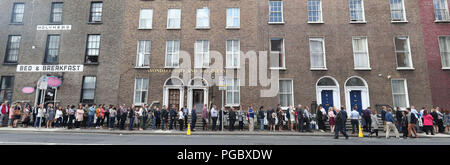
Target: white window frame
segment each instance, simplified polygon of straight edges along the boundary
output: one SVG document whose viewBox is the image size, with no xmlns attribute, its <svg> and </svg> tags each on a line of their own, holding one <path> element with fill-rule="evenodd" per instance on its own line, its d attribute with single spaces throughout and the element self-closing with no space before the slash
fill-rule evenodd
<svg viewBox="0 0 450 165">
<path fill-rule="evenodd" d="M 308 23 L 324 23 L 323 20 L 323 16 L 322 12 L 323 14 L 322 5 L 322 0 L 309 0 L 307 1 L 308 5 L 307 3 L 308 7 L 307 5 L 308 19 Z M 309 1 L 318 1 L 320 2 L 319 6 L 320 4 L 319 9 L 321 10 L 317 11 L 313 11 L 316 12 L 320 12 L 319 19 L 318 21 L 310 21 L 309 17 L 310 19 L 309 11 L 310 13 L 309 8 Z"/>
<path fill-rule="evenodd" d="M 203 7 L 205 8 L 197 8 L 196 23 L 196 28 L 199 29 L 209 29 L 211 25 L 210 24 L 210 9 L 207 7 Z M 201 10 L 207 10 L 207 17 L 203 17 L 203 18 L 199 16 L 200 9 Z M 204 20 L 205 18 L 208 22 L 207 21 L 208 25 L 206 26 L 198 26 L 201 24 L 199 24 L 201 20 Z"/>
<path fill-rule="evenodd" d="M 240 68 L 240 40 L 236 39 L 229 39 L 231 40 L 226 40 L 226 67 L 224 68 L 231 69 L 235 69 Z M 233 45 L 237 44 L 238 49 L 237 52 L 233 52 Z M 228 50 L 228 41 L 231 41 L 231 48 L 232 50 Z M 237 59 L 237 66 L 234 66 L 234 59 Z M 232 61 L 229 61 L 228 58 L 230 55 Z M 236 41 L 237 43 L 235 43 Z M 235 57 L 236 56 L 238 57 Z"/>
<path fill-rule="evenodd" d="M 181 29 L 181 19 L 182 15 L 181 10 L 180 8 L 169 8 L 167 12 L 167 29 Z M 177 22 L 178 20 L 178 24 L 179 26 L 177 27 L 172 27 L 168 26 L 170 25 L 169 23 L 171 19 L 178 19 Z M 174 11 L 177 10 L 179 11 L 179 15 L 176 15 L 176 16 L 172 18 L 170 14 L 170 11 Z"/>
<path fill-rule="evenodd" d="M 228 107 L 238 107 L 240 104 L 241 95 L 240 94 L 240 79 L 238 78 L 227 78 L 226 81 L 227 88 L 225 92 L 226 93 L 225 100 L 225 106 Z M 228 103 L 228 92 L 231 92 L 232 94 L 232 104 Z M 237 103 L 235 102 L 234 98 L 237 92 L 238 96 L 239 94 L 239 99 Z M 228 90 L 228 87 L 232 85 L 231 90 Z M 237 85 L 238 89 L 234 89 Z M 236 80 L 237 84 L 234 83 Z M 230 82 L 232 82 L 231 85 L 230 84 L 229 86 Z"/>
<path fill-rule="evenodd" d="M 141 105 L 147 104 L 148 96 L 148 87 L 149 83 L 148 78 L 136 78 L 135 80 L 134 87 L 133 104 L 136 105 L 143 106 Z M 142 93 L 146 93 L 145 97 L 144 102 L 137 102 L 136 97 L 136 96 L 138 93 L 139 91 L 141 94 L 140 100 L 141 98 L 142 100 Z M 141 83 L 141 89 L 137 89 L 137 83 Z M 147 81 L 147 86 L 144 90 L 143 86 L 144 88 L 144 81 Z M 138 82 L 139 81 L 141 82 Z"/>
<path fill-rule="evenodd" d="M 352 13 L 352 8 L 350 6 L 351 6 L 350 2 L 354 0 L 349 0 L 349 5 L 350 15 L 350 23 L 366 23 L 365 14 L 364 0 L 361 0 L 361 4 L 362 8 L 361 7 L 362 17 L 361 15 L 362 19 L 363 20 L 355 20 L 357 21 L 352 20 L 351 11 Z"/>
<path fill-rule="evenodd" d="M 450 22 L 450 17 L 448 5 L 448 0 L 444 0 L 444 8 L 438 9 L 440 10 L 444 10 L 443 17 L 445 17 L 448 19 L 443 19 L 441 20 L 437 19 L 437 14 L 436 16 L 437 11 L 436 11 L 437 9 L 435 7 L 436 0 L 433 0 L 433 6 L 434 10 L 435 22 Z"/>
<path fill-rule="evenodd" d="M 438 36 L 438 41 L 440 49 L 440 53 L 441 59 L 442 69 L 445 70 L 450 70 L 450 63 L 447 64 L 447 66 L 444 66 L 444 58 L 443 54 L 446 53 L 447 53 L 447 55 L 448 57 L 446 58 L 450 58 L 450 47 L 448 48 L 449 50 L 444 51 L 442 45 L 446 43 L 441 44 L 443 43 L 440 42 L 440 38 L 449 38 L 449 39 L 446 40 L 446 42 L 450 42 L 450 34 L 449 36 Z"/>
<path fill-rule="evenodd" d="M 269 0 L 269 19 L 268 24 L 284 24 L 284 6 L 283 1 L 279 0 L 275 1 L 276 0 Z M 271 22 L 270 19 L 270 15 L 272 12 L 281 13 L 281 21 L 279 22 Z M 281 11 L 272 11 L 271 8 L 270 2 L 273 2 L 271 1 L 277 2 L 281 2 Z"/>
<path fill-rule="evenodd" d="M 136 68 L 150 68 L 151 46 L 151 41 L 149 40 L 138 40 L 137 49 L 136 64 Z M 145 52 L 145 48 L 144 46 L 144 51 L 142 54 L 140 51 L 140 47 L 141 42 L 148 42 L 149 51 L 147 52 Z M 145 65 L 145 57 L 148 56 L 148 61 L 149 61 L 148 65 Z"/>
<path fill-rule="evenodd" d="M 141 10 L 140 8 L 139 25 L 139 29 L 152 29 L 153 19 L 153 9 L 147 8 L 142 8 Z M 143 12 L 146 11 L 150 11 L 151 15 L 149 18 L 146 18 L 147 21 L 150 21 L 150 27 L 142 27 L 144 26 L 143 21 L 144 20 L 143 15 L 144 17 Z"/>
<path fill-rule="evenodd" d="M 396 36 L 395 35 L 394 40 L 395 56 L 397 68 L 397 70 L 414 70 L 412 58 L 412 56 L 410 44 L 410 40 L 409 36 Z M 396 38 L 398 38 L 399 37 L 407 37 L 407 40 L 406 40 L 408 47 L 408 54 L 409 62 L 410 66 L 408 67 L 399 67 L 398 64 L 398 59 L 397 54 L 402 52 L 406 52 L 404 51 L 398 51 L 397 49 L 397 45 L 395 43 Z"/>
<path fill-rule="evenodd" d="M 390 5 L 391 21 L 393 23 L 395 23 L 408 22 L 406 16 L 406 10 L 404 2 L 404 0 L 401 0 L 402 10 L 401 9 L 402 15 L 402 20 L 394 20 L 393 13 L 394 11 L 398 11 L 399 10 L 394 10 L 392 3 L 392 0 L 389 0 Z"/>
<path fill-rule="evenodd" d="M 279 104 L 281 104 L 281 96 L 282 94 L 285 95 L 291 94 L 292 95 L 291 100 L 293 105 L 292 105 L 293 107 L 295 103 L 294 100 L 294 84 L 293 86 L 294 82 L 293 79 L 281 79 L 280 77 L 279 81 L 278 96 L 279 100 Z M 291 91 L 287 93 L 283 93 L 280 91 L 281 87 L 281 81 L 290 81 L 291 83 Z M 283 110 L 287 110 L 289 107 L 289 105 L 285 106 L 281 105 L 281 107 Z"/>
<path fill-rule="evenodd" d="M 286 39 L 282 38 L 272 37 L 274 38 L 270 38 L 269 43 L 269 63 L 270 69 L 286 70 L 286 61 L 285 40 Z M 273 53 L 274 54 L 279 54 L 279 52 L 277 51 L 273 51 L 272 53 L 272 39 L 281 39 L 282 43 L 281 48 L 282 49 L 281 52 L 283 56 L 283 64 L 282 66 L 272 67 L 270 63 L 271 60 L 270 59 Z"/>
<path fill-rule="evenodd" d="M 240 8 L 238 7 L 231 7 L 226 9 L 226 28 L 229 29 L 239 29 L 240 27 Z M 234 25 L 234 20 L 237 19 L 238 19 L 238 25 Z M 231 19 L 229 16 L 229 12 L 231 12 Z M 237 16 L 235 15 L 236 13 L 237 10 Z M 231 25 L 229 24 L 230 22 L 231 24 Z"/>
<path fill-rule="evenodd" d="M 396 103 L 395 102 L 394 98 L 395 99 L 394 95 L 406 95 L 406 105 L 407 107 L 399 107 L 401 108 L 405 108 L 409 107 L 410 106 L 409 101 L 409 97 L 408 90 L 407 81 L 406 79 L 398 78 L 396 79 L 392 79 L 391 82 L 392 97 L 393 101 L 393 106 L 396 107 L 398 106 L 394 104 Z M 405 90 L 405 93 L 394 93 L 393 87 L 394 87 L 392 82 L 395 81 L 399 81 L 399 80 L 403 81 L 404 86 Z"/>
<path fill-rule="evenodd" d="M 165 64 L 165 68 L 179 68 L 179 60 L 180 44 L 180 40 L 167 40 L 166 43 Z M 169 51 L 168 49 L 169 45 L 172 41 L 173 43 L 173 47 L 172 45 L 173 50 L 171 51 L 173 54 L 171 59 L 168 59 L 168 55 Z M 170 60 L 170 64 L 172 65 L 167 65 L 169 61 L 167 60 Z M 175 58 L 173 57 L 176 56 Z"/>
<path fill-rule="evenodd" d="M 195 53 L 194 60 L 195 60 L 194 64 L 194 68 L 209 68 L 210 62 L 210 44 L 209 40 L 196 40 L 194 44 L 194 55 Z M 204 53 L 203 49 L 205 42 L 207 45 L 207 51 L 205 52 Z M 209 60 L 206 63 L 205 60 L 204 62 L 205 58 Z M 200 44 L 201 46 L 198 45 Z M 199 58 L 200 57 L 202 58 Z"/>
<path fill-rule="evenodd" d="M 353 36 L 352 39 L 353 52 L 354 62 L 354 69 L 357 70 L 371 70 L 370 59 L 369 49 L 368 44 L 368 38 L 365 36 Z M 366 67 L 356 67 L 356 54 L 366 54 L 367 58 L 367 62 L 368 66 Z M 358 52 L 356 51 L 355 42 L 356 39 L 364 39 L 365 41 L 365 46 L 366 52 Z"/>
<path fill-rule="evenodd" d="M 310 37 L 309 39 L 309 43 L 310 59 L 310 63 L 311 67 L 310 70 L 327 70 L 326 59 L 326 53 L 325 38 L 323 37 Z M 322 42 L 322 46 L 324 65 L 323 67 L 313 67 L 312 64 L 312 53 L 314 53 L 310 51 L 312 50 L 311 48 L 311 41 L 314 40 L 319 40 L 319 38 Z"/>
</svg>

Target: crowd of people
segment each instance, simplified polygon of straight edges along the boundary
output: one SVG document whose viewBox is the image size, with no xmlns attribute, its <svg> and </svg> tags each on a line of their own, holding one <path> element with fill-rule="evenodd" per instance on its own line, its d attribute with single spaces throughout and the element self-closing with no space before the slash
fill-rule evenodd
<svg viewBox="0 0 450 165">
<path fill-rule="evenodd" d="M 399 133 L 403 133 L 402 138 L 418 138 L 417 131 L 432 134 L 450 132 L 450 110 L 442 110 L 438 107 L 433 107 L 430 111 L 424 107 L 418 112 L 414 106 L 403 111 L 398 107 L 394 109 L 383 106 L 380 115 L 376 109 L 369 108 L 362 110 L 355 106 L 348 115 L 344 107 L 339 108 L 333 107 L 326 109 L 320 104 L 313 112 L 308 106 L 297 105 L 297 107 L 291 106 L 284 110 L 279 104 L 275 108 L 269 107 L 265 109 L 262 105 L 257 111 L 250 105 L 245 111 L 243 107 L 231 107 L 226 110 L 218 109 L 216 105 L 205 105 L 200 108 L 193 107 L 190 111 L 186 106 L 178 108 L 174 105 L 160 107 L 156 106 L 150 107 L 148 105 L 138 106 L 115 105 L 97 104 L 89 105 L 85 104 L 63 106 L 50 104 L 45 105 L 41 104 L 32 106 L 30 104 L 17 102 L 10 106 L 6 100 L 0 107 L 0 126 L 19 127 L 19 122 L 22 127 L 49 128 L 63 128 L 72 129 L 77 128 L 96 129 L 143 130 L 147 129 L 158 130 L 177 130 L 184 131 L 191 123 L 191 130 L 195 131 L 197 119 L 201 120 L 202 130 L 207 131 L 210 124 L 212 131 L 220 130 L 224 127 L 233 132 L 237 121 L 237 130 L 244 131 L 244 124 L 250 131 L 254 131 L 255 125 L 261 131 L 280 132 L 284 130 L 294 132 L 310 132 L 317 130 L 324 132 L 328 130 L 338 138 L 340 132 L 348 139 L 346 127 L 348 118 L 352 127 L 351 134 L 359 133 L 360 125 L 369 136 L 378 136 L 379 129 L 382 125 L 388 139 L 391 129 L 397 138 L 401 138 Z"/>
</svg>

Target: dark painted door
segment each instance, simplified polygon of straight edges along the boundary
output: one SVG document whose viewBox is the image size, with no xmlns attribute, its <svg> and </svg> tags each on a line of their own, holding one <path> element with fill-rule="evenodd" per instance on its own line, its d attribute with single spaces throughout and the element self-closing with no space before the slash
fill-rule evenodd
<svg viewBox="0 0 450 165">
<path fill-rule="evenodd" d="M 351 106 L 352 110 L 354 106 L 357 106 L 358 109 L 356 110 L 359 112 L 361 112 L 362 108 L 362 102 L 361 95 L 361 91 L 357 90 L 354 90 L 350 92 L 350 96 Z"/>
<path fill-rule="evenodd" d="M 322 105 L 324 109 L 328 112 L 329 107 L 333 107 L 334 106 L 333 97 L 333 90 L 323 90 L 321 94 L 322 98 Z"/>
</svg>

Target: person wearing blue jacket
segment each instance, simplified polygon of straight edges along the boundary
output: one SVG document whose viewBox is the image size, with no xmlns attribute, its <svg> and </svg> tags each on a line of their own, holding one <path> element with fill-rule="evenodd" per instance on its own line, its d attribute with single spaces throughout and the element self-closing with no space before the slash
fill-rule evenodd
<svg viewBox="0 0 450 165">
<path fill-rule="evenodd" d="M 96 104 L 92 104 L 94 105 L 89 108 L 88 117 L 88 127 L 90 130 L 93 120 L 94 122 L 94 116 L 96 112 Z"/>
<path fill-rule="evenodd" d="M 398 131 L 394 124 L 395 122 L 395 121 L 392 114 L 392 109 L 389 108 L 388 111 L 385 116 L 386 124 L 386 139 L 390 138 L 389 137 L 390 128 L 391 129 L 393 129 L 396 137 L 396 138 L 400 139 Z"/>
</svg>

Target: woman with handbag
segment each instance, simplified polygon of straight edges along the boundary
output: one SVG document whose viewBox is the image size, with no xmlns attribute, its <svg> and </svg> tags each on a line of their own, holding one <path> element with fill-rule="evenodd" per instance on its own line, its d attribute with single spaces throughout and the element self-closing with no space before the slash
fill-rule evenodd
<svg viewBox="0 0 450 165">
<path fill-rule="evenodd" d="M 283 128 L 284 117 L 284 113 L 280 106 L 278 108 L 278 114 L 277 112 L 278 120 L 278 127 L 280 132 L 282 132 Z"/>
<path fill-rule="evenodd" d="M 424 110 L 423 114 L 422 118 L 423 116 L 424 122 L 424 127 L 423 125 L 424 131 L 426 132 L 426 136 L 427 134 L 428 136 L 430 131 L 432 136 L 433 134 L 434 136 L 433 126 L 433 122 L 434 118 L 429 114 L 427 110 Z"/>
<path fill-rule="evenodd" d="M 30 120 L 31 108 L 29 104 L 26 104 L 24 109 L 23 112 L 23 116 L 21 121 L 22 123 L 22 127 L 27 128 L 30 122 Z"/>
<path fill-rule="evenodd" d="M 14 106 L 13 116 L 12 120 L 13 118 L 13 128 L 17 128 L 17 124 L 19 119 L 20 121 L 21 113 L 21 107 L 19 103 L 16 103 L 15 108 Z"/>
</svg>

